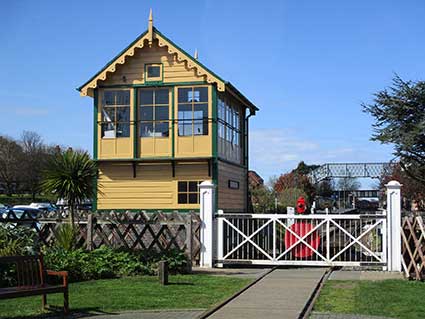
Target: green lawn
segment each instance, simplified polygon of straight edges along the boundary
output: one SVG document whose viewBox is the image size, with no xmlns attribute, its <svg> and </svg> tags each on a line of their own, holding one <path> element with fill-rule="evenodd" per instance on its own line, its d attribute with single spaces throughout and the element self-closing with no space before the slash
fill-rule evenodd
<svg viewBox="0 0 425 319">
<path fill-rule="evenodd" d="M 108 280 L 100 280 L 70 284 L 70 305 L 71 311 L 80 312 L 117 312 L 126 310 L 153 309 L 183 309 L 208 308 L 230 296 L 251 281 L 250 279 L 231 278 L 222 276 L 198 275 L 178 275 L 170 277 L 170 285 L 161 287 L 156 277 L 142 276 Z M 33 316 L 41 313 L 41 297 L 27 297 L 0 301 L 0 318 L 11 317 Z M 57 306 L 61 306 L 63 295 L 58 294 L 48 296 L 48 303 Z"/>
<path fill-rule="evenodd" d="M 357 314 L 383 316 L 394 318 L 406 319 L 425 318 L 425 283 L 421 282 L 400 280 L 386 280 L 382 281 L 327 281 L 314 307 L 314 311 L 323 312 Z"/>
</svg>

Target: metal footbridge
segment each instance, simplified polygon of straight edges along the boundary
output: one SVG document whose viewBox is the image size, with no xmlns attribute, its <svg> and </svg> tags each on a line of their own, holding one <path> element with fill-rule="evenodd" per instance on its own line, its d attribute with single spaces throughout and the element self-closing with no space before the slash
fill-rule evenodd
<svg viewBox="0 0 425 319">
<path fill-rule="evenodd" d="M 382 162 L 380 163 L 327 163 L 322 165 L 313 171 L 308 175 L 313 183 L 318 183 L 324 180 L 335 178 L 379 178 L 384 175 L 391 173 L 394 163 L 387 162 L 387 163 Z"/>
</svg>

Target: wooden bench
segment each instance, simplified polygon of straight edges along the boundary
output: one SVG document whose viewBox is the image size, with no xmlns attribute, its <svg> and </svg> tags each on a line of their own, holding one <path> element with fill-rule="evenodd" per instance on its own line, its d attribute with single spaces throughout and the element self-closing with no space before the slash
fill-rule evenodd
<svg viewBox="0 0 425 319">
<path fill-rule="evenodd" d="M 37 255 L 35 256 L 20 256 L 0 257 L 0 264 L 15 264 L 16 270 L 16 286 L 12 287 L 0 288 L 0 299 L 6 299 L 30 296 L 38 295 L 42 295 L 42 306 L 44 310 L 47 306 L 47 294 L 60 293 L 64 293 L 64 299 L 63 310 L 66 315 L 69 311 L 68 294 L 68 273 L 65 271 L 53 271 L 45 270 L 42 255 Z M 62 284 L 53 285 L 49 285 L 46 279 L 50 276 L 62 277 Z"/>
</svg>

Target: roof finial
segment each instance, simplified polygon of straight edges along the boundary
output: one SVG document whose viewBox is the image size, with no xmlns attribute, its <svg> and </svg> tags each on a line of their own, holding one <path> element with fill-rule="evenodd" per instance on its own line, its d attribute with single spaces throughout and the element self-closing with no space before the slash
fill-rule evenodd
<svg viewBox="0 0 425 319">
<path fill-rule="evenodd" d="M 153 18 L 152 9 L 150 9 L 149 18 L 148 28 L 149 44 L 151 47 L 153 40 Z"/>
<path fill-rule="evenodd" d="M 198 51 L 199 50 L 195 49 L 194 57 L 197 61 L 198 59 Z"/>
</svg>

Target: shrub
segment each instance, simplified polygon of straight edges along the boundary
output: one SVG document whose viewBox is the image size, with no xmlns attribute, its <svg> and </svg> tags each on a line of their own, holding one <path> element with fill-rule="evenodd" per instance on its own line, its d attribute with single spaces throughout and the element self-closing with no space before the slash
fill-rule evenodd
<svg viewBox="0 0 425 319">
<path fill-rule="evenodd" d="M 0 223 L 0 256 L 26 255 L 33 254 L 38 250 L 38 238 L 37 234 L 35 230 L 29 227 L 21 226 L 16 226 L 10 223 L 4 224 Z"/>
<path fill-rule="evenodd" d="M 155 253 L 138 253 L 114 250 L 103 246 L 92 251 L 86 251 L 82 249 L 68 250 L 56 246 L 45 251 L 44 259 L 47 268 L 54 270 L 64 270 L 68 271 L 70 281 L 80 281 L 97 279 L 114 278 L 123 276 L 144 275 L 153 275 L 157 273 L 158 261 L 165 260 L 169 262 L 170 271 L 174 273 L 179 272 L 183 272 L 186 268 L 187 263 L 185 255 L 180 251 L 176 250 L 172 250 L 165 254 Z"/>
<path fill-rule="evenodd" d="M 20 226 L 16 226 L 12 224 L 4 224 L 0 223 L 0 256 L 28 255 L 33 254 L 37 251 L 38 245 L 37 234 L 35 230 L 28 227 Z M 9 286 L 15 284 L 15 274 L 16 270 L 14 265 L 10 264 L 0 264 L 0 287 Z"/>
<path fill-rule="evenodd" d="M 76 238 L 77 234 L 77 232 L 74 226 L 70 224 L 61 224 L 56 235 L 56 240 L 55 245 L 58 247 L 68 251 L 74 250 L 77 246 Z"/>
<path fill-rule="evenodd" d="M 307 195 L 302 189 L 298 188 L 288 188 L 281 191 L 278 196 L 279 204 L 284 211 L 285 211 L 287 207 L 295 207 L 297 203 L 297 201 L 299 197 L 303 197 L 307 200 L 308 196 Z"/>
<path fill-rule="evenodd" d="M 165 252 L 151 252 L 140 256 L 141 260 L 149 264 L 154 264 L 156 268 L 159 261 L 167 261 L 169 266 L 169 271 L 172 273 L 185 273 L 187 268 L 188 261 L 185 254 L 180 250 L 176 249 L 172 249 Z"/>
</svg>

